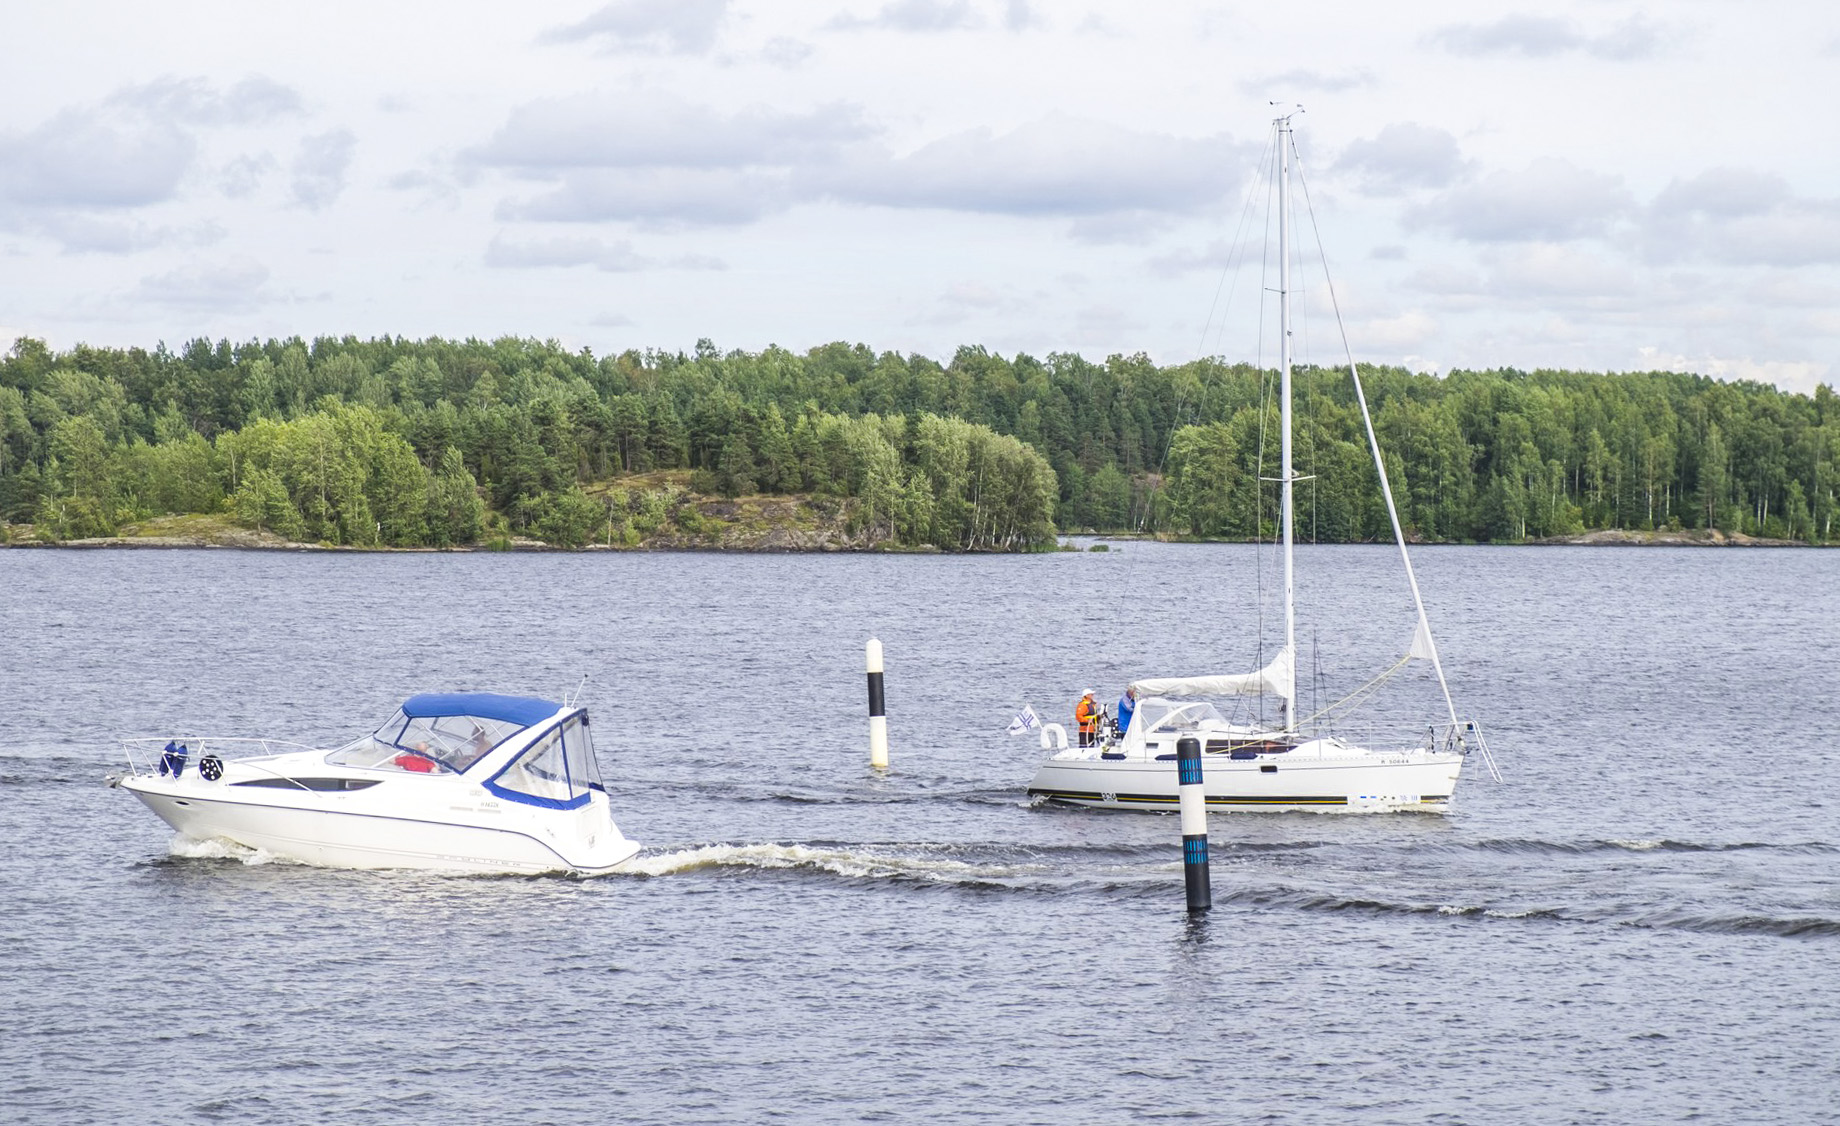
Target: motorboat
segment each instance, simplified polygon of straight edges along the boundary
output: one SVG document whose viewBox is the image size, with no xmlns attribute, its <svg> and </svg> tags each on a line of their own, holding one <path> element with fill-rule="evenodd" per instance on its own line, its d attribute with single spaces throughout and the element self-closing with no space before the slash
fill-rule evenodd
<svg viewBox="0 0 1840 1126">
<path fill-rule="evenodd" d="M 1418 622 L 1403 656 L 1352 692 L 1310 716 L 1298 716 L 1295 663 L 1294 483 L 1292 444 L 1290 181 L 1295 149 L 1289 115 L 1273 121 L 1278 206 L 1280 442 L 1283 640 L 1275 656 L 1255 672 L 1139 678 L 1128 686 L 1137 702 L 1128 725 L 1083 732 L 1079 746 L 1070 746 L 1059 724 L 1033 725 L 1019 717 L 1012 730 L 1038 725 L 1042 747 L 1051 753 L 1030 782 L 1029 795 L 1049 801 L 1106 808 L 1178 810 L 1178 742 L 1193 737 L 1201 750 L 1207 810 L 1337 811 L 1342 812 L 1447 811 L 1467 755 L 1477 749 L 1491 774 L 1499 777 L 1478 725 L 1458 718 L 1419 590 L 1359 374 L 1350 352 L 1347 364 Z M 1431 665 L 1445 704 L 1444 716 L 1417 729 L 1414 738 L 1383 749 L 1363 746 L 1338 734 L 1338 723 L 1371 700 L 1377 690 L 1414 660 Z M 1242 697 L 1276 697 L 1279 717 L 1274 723 L 1260 715 L 1224 716 L 1213 700 Z"/>
<path fill-rule="evenodd" d="M 219 839 L 282 858 L 315 865 L 367 869 L 407 868 L 478 874 L 608 873 L 640 851 L 618 829 L 602 782 L 586 709 L 539 698 L 469 692 L 414 695 L 372 733 L 331 751 L 261 738 L 125 739 L 128 771 L 109 782 L 131 792 L 180 834 L 198 841 Z"/>
</svg>

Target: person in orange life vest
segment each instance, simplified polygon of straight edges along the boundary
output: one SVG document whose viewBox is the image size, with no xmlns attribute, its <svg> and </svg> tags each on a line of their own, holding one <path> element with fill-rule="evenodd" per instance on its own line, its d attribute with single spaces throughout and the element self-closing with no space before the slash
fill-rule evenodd
<svg viewBox="0 0 1840 1126">
<path fill-rule="evenodd" d="M 1096 744 L 1100 725 L 1100 709 L 1096 703 L 1094 691 L 1089 689 L 1082 696 L 1075 709 L 1075 718 L 1078 729 L 1079 746 L 1086 747 Z"/>
</svg>

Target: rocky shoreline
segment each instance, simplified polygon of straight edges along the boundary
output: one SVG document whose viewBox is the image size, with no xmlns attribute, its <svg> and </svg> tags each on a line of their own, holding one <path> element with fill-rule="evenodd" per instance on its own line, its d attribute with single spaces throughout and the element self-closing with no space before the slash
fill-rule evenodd
<svg viewBox="0 0 1840 1126">
<path fill-rule="evenodd" d="M 1737 533 L 1726 533 L 1716 529 L 1674 530 L 1662 529 L 1653 531 L 1603 530 L 1533 541 L 1536 545 L 1579 546 L 1653 546 L 1676 547 L 1813 547 L 1804 541 L 1769 539 Z"/>
<path fill-rule="evenodd" d="M 31 524 L 0 524 L 0 548 L 105 550 L 120 549 L 211 549 L 316 552 L 462 553 L 492 551 L 554 552 L 567 551 L 723 551 L 757 553 L 937 552 L 937 548 L 906 548 L 850 530 L 845 507 L 828 510 L 797 497 L 753 496 L 733 500 L 703 499 L 693 503 L 700 518 L 694 531 L 673 522 L 644 535 L 573 547 L 558 546 L 538 539 L 512 535 L 494 535 L 477 542 L 446 547 L 330 544 L 292 541 L 269 531 L 242 527 L 223 516 L 194 514 L 158 517 L 123 526 L 118 536 L 63 540 L 40 540 Z"/>
<path fill-rule="evenodd" d="M 670 525 L 632 542 L 595 543 L 565 548 L 527 537 L 503 536 L 469 544 L 441 547 L 352 546 L 290 541 L 271 532 L 242 527 L 221 516 L 195 515 L 163 516 L 124 526 L 119 536 L 59 541 L 40 541 L 32 524 L 0 524 L 0 548 L 139 549 L 218 549 L 310 552 L 378 552 L 417 553 L 503 551 L 539 552 L 702 551 L 752 553 L 815 553 L 870 552 L 938 553 L 939 549 L 902 547 L 849 530 L 844 510 L 825 511 L 804 498 L 762 495 L 725 500 L 704 498 L 694 503 L 704 523 L 696 532 Z M 1650 531 L 1604 530 L 1528 541 L 1520 546 L 1682 547 L 1809 547 L 1805 542 L 1769 539 L 1713 530 L 1662 530 Z M 1164 535 L 1103 534 L 1079 533 L 1098 541 L 1214 542 Z"/>
</svg>

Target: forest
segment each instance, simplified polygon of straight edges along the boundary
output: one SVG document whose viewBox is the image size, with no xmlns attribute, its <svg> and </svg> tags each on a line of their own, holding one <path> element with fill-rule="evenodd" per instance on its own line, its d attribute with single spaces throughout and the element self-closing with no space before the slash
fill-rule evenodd
<svg viewBox="0 0 1840 1126">
<path fill-rule="evenodd" d="M 864 545 L 969 551 L 1053 549 L 1058 532 L 1091 531 L 1241 539 L 1273 534 L 1278 441 L 1275 373 L 1211 359 L 1161 367 L 1140 354 L 1093 362 L 1072 354 L 1002 356 L 964 346 L 947 363 L 839 342 L 808 350 L 719 351 L 705 339 L 692 352 L 632 351 L 601 357 L 534 340 L 341 339 L 190 342 L 180 350 L 76 347 L 61 352 L 24 337 L 0 361 L 0 531 L 52 542 L 112 535 L 126 523 L 168 513 L 211 513 L 300 542 L 361 546 L 458 546 L 526 537 L 565 547 L 600 541 L 633 545 L 663 522 L 696 523 L 696 497 L 803 496 L 835 506 Z M 1597 529 L 1706 529 L 1822 544 L 1831 537 L 1840 449 L 1840 410 L 1825 384 L 1812 396 L 1687 374 L 1493 370 L 1419 374 L 1392 367 L 1362 367 L 1362 377 L 1408 535 L 1427 542 L 1521 542 Z M 1295 372 L 1298 538 L 1347 543 L 1391 536 L 1348 372 L 1305 368 Z M 620 488 L 624 479 L 678 470 L 684 489 Z"/>
</svg>

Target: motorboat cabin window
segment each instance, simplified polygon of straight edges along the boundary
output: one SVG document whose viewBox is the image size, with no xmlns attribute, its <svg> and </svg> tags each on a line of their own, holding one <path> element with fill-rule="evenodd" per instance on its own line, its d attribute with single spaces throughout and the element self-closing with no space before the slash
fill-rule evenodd
<svg viewBox="0 0 1840 1126">
<path fill-rule="evenodd" d="M 1178 703 L 1161 699 L 1151 699 L 1140 702 L 1133 720 L 1133 728 L 1141 724 L 1143 730 L 1164 733 L 1197 730 L 1204 725 L 1226 723 L 1225 719 L 1212 703 L 1204 701 Z"/>
<path fill-rule="evenodd" d="M 485 783 L 487 789 L 510 800 L 553 808 L 576 808 L 589 802 L 590 790 L 602 788 L 585 713 L 578 713 L 540 739 L 498 774 Z"/>
<path fill-rule="evenodd" d="M 555 710 L 550 704 L 542 717 L 534 716 L 534 708 L 518 715 L 502 714 L 516 709 L 491 707 L 496 697 L 472 696 L 473 710 L 442 705 L 442 696 L 414 697 L 376 731 L 328 755 L 327 762 L 364 768 L 426 774 L 464 772 L 504 741 Z M 498 715 L 476 714 L 489 708 L 502 713 Z"/>
</svg>

